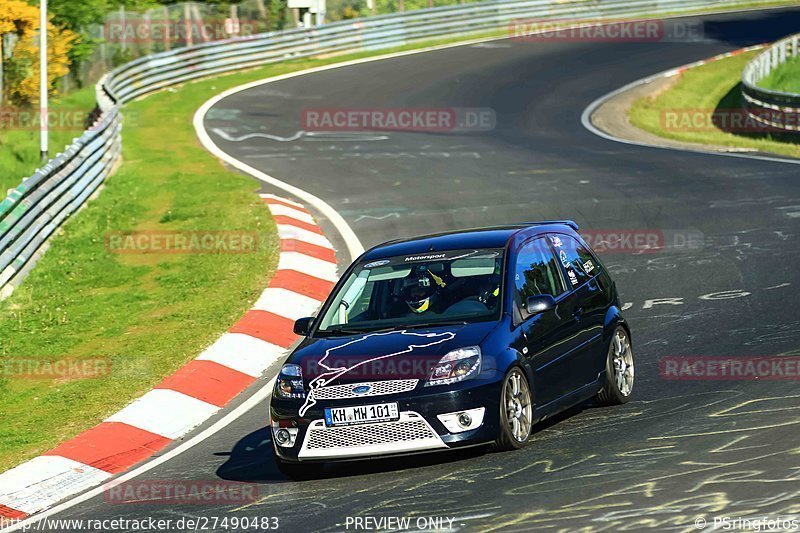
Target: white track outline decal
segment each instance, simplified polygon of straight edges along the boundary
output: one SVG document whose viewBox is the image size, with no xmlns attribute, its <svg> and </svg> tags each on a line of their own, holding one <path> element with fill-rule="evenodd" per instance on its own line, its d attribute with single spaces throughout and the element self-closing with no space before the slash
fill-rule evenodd
<svg viewBox="0 0 800 533">
<path fill-rule="evenodd" d="M 301 417 L 316 403 L 314 396 L 314 390 L 323 386 L 358 367 L 375 361 L 407 353 L 411 353 L 417 348 L 426 348 L 446 342 L 456 337 L 455 332 L 429 333 L 415 333 L 401 330 L 396 331 L 367 334 L 361 337 L 326 350 L 325 355 L 316 363 L 326 370 L 309 383 L 310 391 L 303 405 L 298 412 Z M 333 351 L 358 343 L 372 337 L 393 335 L 397 334 L 425 338 L 438 338 L 438 340 L 424 344 L 411 344 L 405 349 L 389 354 L 365 360 L 349 367 L 329 367 L 324 362 Z"/>
</svg>

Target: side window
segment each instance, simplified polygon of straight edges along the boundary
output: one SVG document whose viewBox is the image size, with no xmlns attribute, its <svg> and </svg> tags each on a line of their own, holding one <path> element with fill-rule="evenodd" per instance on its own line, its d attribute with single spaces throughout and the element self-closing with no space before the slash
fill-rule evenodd
<svg viewBox="0 0 800 533">
<path fill-rule="evenodd" d="M 568 282 L 572 287 L 578 286 L 599 273 L 599 265 L 592 256 L 588 249 L 571 236 L 560 234 L 555 234 L 549 236 L 551 242 L 565 271 Z"/>
<path fill-rule="evenodd" d="M 374 285 L 374 281 L 368 281 L 360 295 L 354 302 L 349 310 L 348 314 L 350 318 L 357 316 L 368 311 L 370 301 L 373 297 Z"/>
<path fill-rule="evenodd" d="M 529 297 L 544 294 L 548 294 L 556 297 L 565 291 L 556 261 L 544 238 L 538 238 L 524 244 L 517 257 L 514 274 L 515 292 L 515 298 L 518 308 L 522 308 Z"/>
</svg>

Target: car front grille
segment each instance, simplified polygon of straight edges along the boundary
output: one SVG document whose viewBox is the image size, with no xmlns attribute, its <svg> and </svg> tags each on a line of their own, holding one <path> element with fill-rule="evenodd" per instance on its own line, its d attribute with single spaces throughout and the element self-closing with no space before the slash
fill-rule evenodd
<svg viewBox="0 0 800 533">
<path fill-rule="evenodd" d="M 319 400 L 330 400 L 360 398 L 364 397 L 388 395 L 411 391 L 417 386 L 419 380 L 415 379 L 409 379 L 407 380 L 389 380 L 370 382 L 336 385 L 325 387 L 316 388 L 313 393 L 315 398 Z M 353 389 L 364 386 L 371 387 L 368 392 L 358 394 L 352 391 Z"/>
<path fill-rule="evenodd" d="M 310 459 L 340 459 L 350 457 L 360 457 L 439 449 L 447 449 L 446 445 L 435 431 L 421 415 L 413 411 L 401 412 L 397 421 L 335 427 L 326 427 L 324 420 L 314 420 L 308 427 L 298 456 L 299 460 Z"/>
<path fill-rule="evenodd" d="M 437 438 L 437 436 L 424 421 L 420 420 L 401 421 L 376 424 L 368 424 L 353 426 L 318 429 L 311 429 L 308 437 L 307 446 L 308 450 L 335 448 L 347 448 L 361 446 L 371 446 Z"/>
</svg>

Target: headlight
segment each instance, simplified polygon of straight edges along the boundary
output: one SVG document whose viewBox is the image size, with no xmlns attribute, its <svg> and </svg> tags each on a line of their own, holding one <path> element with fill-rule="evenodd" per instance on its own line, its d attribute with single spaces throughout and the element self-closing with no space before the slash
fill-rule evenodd
<svg viewBox="0 0 800 533">
<path fill-rule="evenodd" d="M 481 349 L 477 346 L 473 346 L 454 350 L 446 354 L 431 370 L 426 386 L 449 384 L 459 382 L 474 377 L 479 373 L 481 365 Z"/>
<path fill-rule="evenodd" d="M 301 366 L 294 364 L 285 364 L 277 376 L 274 393 L 276 397 L 284 399 L 293 398 L 304 399 L 306 395 L 304 390 Z"/>
</svg>

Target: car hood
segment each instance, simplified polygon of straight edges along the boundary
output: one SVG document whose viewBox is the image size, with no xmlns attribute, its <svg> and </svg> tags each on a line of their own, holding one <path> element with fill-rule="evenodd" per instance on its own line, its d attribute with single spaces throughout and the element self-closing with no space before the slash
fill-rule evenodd
<svg viewBox="0 0 800 533">
<path fill-rule="evenodd" d="M 392 379 L 426 379 L 427 370 L 447 353 L 455 349 L 479 345 L 497 324 L 496 321 L 462 325 L 429 327 L 385 332 L 374 332 L 355 335 L 323 338 L 307 338 L 297 347 L 288 362 L 300 365 L 306 384 L 315 379 L 324 379 L 327 384 L 351 383 Z"/>
</svg>

